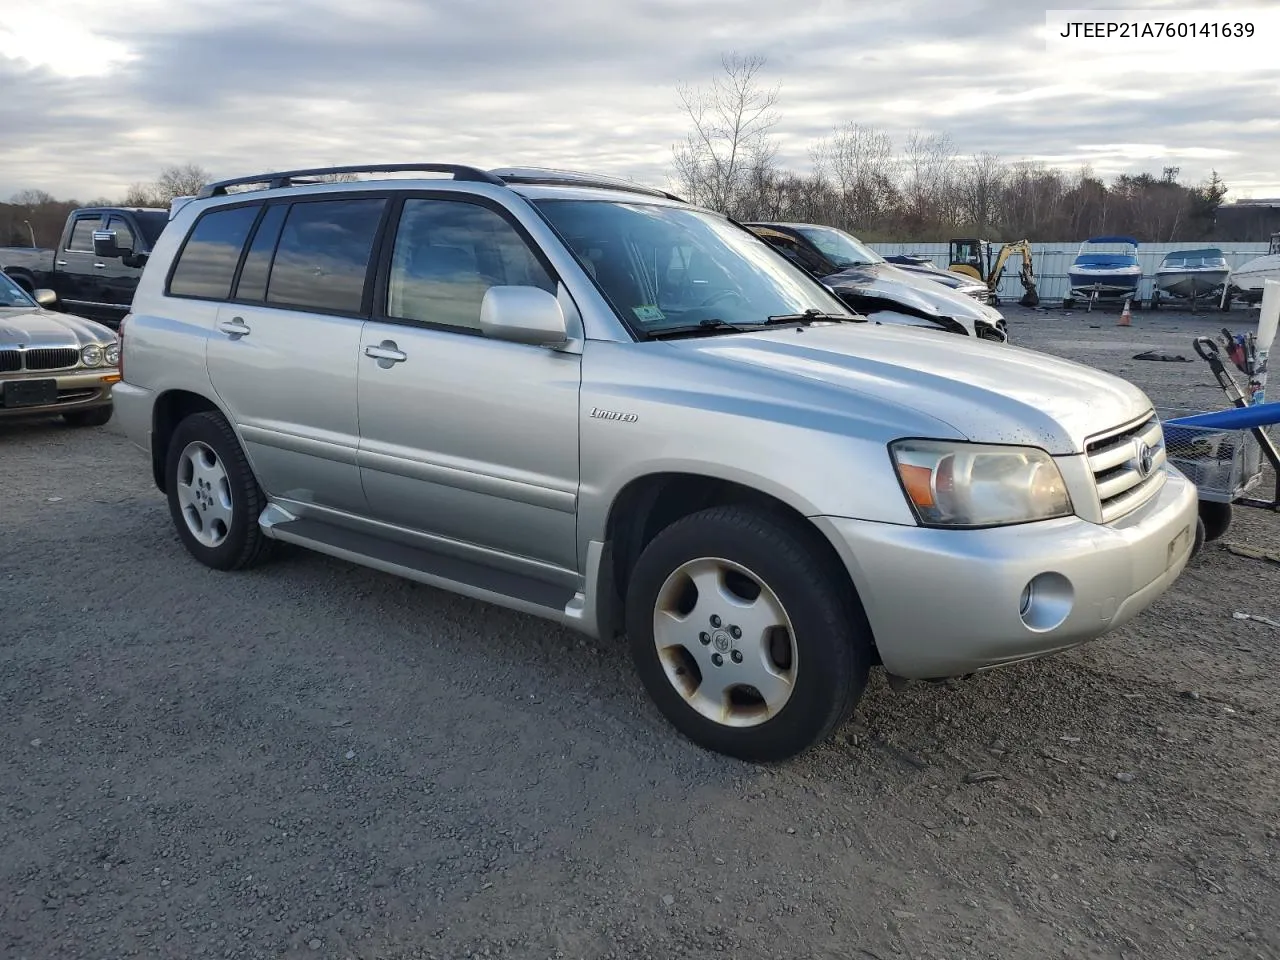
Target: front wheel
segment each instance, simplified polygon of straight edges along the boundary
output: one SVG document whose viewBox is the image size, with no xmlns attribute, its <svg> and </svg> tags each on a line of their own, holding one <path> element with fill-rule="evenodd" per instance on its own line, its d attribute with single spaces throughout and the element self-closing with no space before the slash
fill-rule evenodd
<svg viewBox="0 0 1280 960">
<path fill-rule="evenodd" d="M 252 567 L 266 559 L 273 543 L 262 531 L 257 521 L 266 501 L 230 424 L 217 412 L 203 412 L 189 416 L 178 425 L 170 440 L 165 473 L 167 494 L 171 515 L 184 546 L 200 562 L 219 571 Z"/>
<path fill-rule="evenodd" d="M 736 506 L 712 508 L 684 518 L 659 533 L 642 552 L 629 581 L 626 606 L 627 628 L 633 659 L 647 691 L 667 720 L 697 745 L 741 759 L 762 762 L 790 759 L 827 737 L 849 714 L 865 688 L 871 660 L 871 632 L 850 584 L 815 546 L 817 534 L 758 510 Z"/>
</svg>

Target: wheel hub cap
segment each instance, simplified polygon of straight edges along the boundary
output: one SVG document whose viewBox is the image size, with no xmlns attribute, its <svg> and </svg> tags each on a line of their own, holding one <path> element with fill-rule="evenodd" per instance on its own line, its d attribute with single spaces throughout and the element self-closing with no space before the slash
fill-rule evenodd
<svg viewBox="0 0 1280 960">
<path fill-rule="evenodd" d="M 764 581 L 742 565 L 719 558 L 702 558 L 684 563 L 669 576 L 659 592 L 654 612 L 654 641 L 668 680 L 690 707 L 714 722 L 736 727 L 756 726 L 775 716 L 791 698 L 796 679 L 797 653 L 792 625 L 783 605 Z"/>
</svg>

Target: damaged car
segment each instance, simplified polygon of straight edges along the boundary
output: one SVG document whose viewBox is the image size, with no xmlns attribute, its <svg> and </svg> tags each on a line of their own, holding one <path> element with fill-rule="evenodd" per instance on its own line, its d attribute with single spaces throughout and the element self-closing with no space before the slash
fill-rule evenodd
<svg viewBox="0 0 1280 960">
<path fill-rule="evenodd" d="M 959 290 L 952 290 L 921 274 L 895 266 L 846 231 L 815 224 L 748 222 L 742 224 L 836 293 L 847 304 L 873 322 L 931 328 L 998 342 L 1008 342 L 1007 322 L 998 310 Z"/>
</svg>

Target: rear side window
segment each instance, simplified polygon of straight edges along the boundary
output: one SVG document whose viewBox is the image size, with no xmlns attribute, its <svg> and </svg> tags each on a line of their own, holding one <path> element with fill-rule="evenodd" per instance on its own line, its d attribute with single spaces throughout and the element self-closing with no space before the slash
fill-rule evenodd
<svg viewBox="0 0 1280 960">
<path fill-rule="evenodd" d="M 283 226 L 267 286 L 267 302 L 272 305 L 306 308 L 329 312 L 358 313 L 361 309 L 371 255 L 386 200 L 379 197 L 295 203 L 290 209 Z"/>
<path fill-rule="evenodd" d="M 93 252 L 92 233 L 99 228 L 101 223 L 101 217 L 96 215 L 78 218 L 75 222 L 66 249 L 71 251 L 84 252 Z"/>
<path fill-rule="evenodd" d="M 287 204 L 276 204 L 268 207 L 255 233 L 244 262 L 236 292 L 236 300 L 262 301 L 265 297 L 272 259 L 285 216 L 289 208 Z"/>
<path fill-rule="evenodd" d="M 243 247 L 261 206 L 256 204 L 207 212 L 200 217 L 182 249 L 170 280 L 169 293 L 178 296 L 225 299 L 229 296 L 232 281 Z"/>
</svg>

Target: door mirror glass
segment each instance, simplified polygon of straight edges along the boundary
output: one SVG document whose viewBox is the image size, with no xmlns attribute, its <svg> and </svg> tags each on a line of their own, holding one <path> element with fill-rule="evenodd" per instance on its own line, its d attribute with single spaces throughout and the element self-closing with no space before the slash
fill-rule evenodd
<svg viewBox="0 0 1280 960">
<path fill-rule="evenodd" d="M 567 338 L 567 326 L 565 316 L 559 300 L 552 294 L 538 287 L 505 285 L 490 287 L 483 296 L 480 314 L 480 328 L 486 337 L 540 346 L 561 345 Z"/>
</svg>

